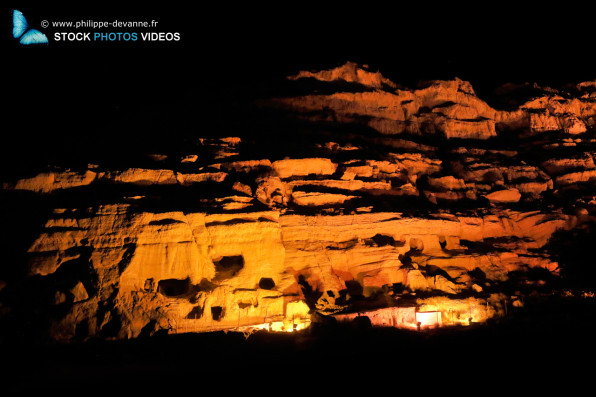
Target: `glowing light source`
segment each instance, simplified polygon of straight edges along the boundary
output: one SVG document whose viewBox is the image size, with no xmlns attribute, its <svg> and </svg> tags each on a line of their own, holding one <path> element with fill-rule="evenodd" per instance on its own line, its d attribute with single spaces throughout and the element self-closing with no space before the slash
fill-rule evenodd
<svg viewBox="0 0 596 397">
<path fill-rule="evenodd" d="M 441 315 L 441 311 L 432 311 L 430 312 L 416 312 L 416 321 L 420 328 L 429 328 L 440 327 L 442 323 Z"/>
</svg>

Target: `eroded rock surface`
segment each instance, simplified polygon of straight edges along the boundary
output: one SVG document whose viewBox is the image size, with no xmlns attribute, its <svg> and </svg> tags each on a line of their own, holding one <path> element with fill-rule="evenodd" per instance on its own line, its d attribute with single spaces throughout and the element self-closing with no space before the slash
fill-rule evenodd
<svg viewBox="0 0 596 397">
<path fill-rule="evenodd" d="M 377 72 L 350 63 L 332 70 L 299 73 L 288 79 L 299 88 L 306 80 L 325 88 L 324 92 L 260 99 L 250 105 L 281 120 L 272 134 L 196 139 L 184 153 L 151 154 L 152 163 L 115 169 L 103 164 L 91 164 L 85 169 L 54 169 L 3 183 L 3 194 L 28 195 L 53 207 L 27 249 L 24 276 L 2 281 L 2 293 L 13 298 L 2 305 L 10 311 L 21 291 L 36 291 L 32 310 L 47 313 L 47 332 L 53 339 L 66 340 L 83 337 L 128 338 L 158 332 L 202 332 L 214 330 L 264 328 L 289 331 L 308 326 L 314 313 L 352 320 L 356 311 L 370 312 L 379 325 L 468 324 L 501 315 L 523 295 L 520 288 L 537 288 L 560 276 L 560 265 L 547 247 L 556 234 L 592 226 L 596 209 L 596 101 L 592 83 L 580 83 L 572 93 L 543 88 L 544 95 L 529 100 L 515 110 L 496 110 L 477 96 L 471 84 L 461 80 L 429 82 L 416 89 L 403 89 Z M 288 125 L 304 129 L 304 134 L 289 135 Z M 274 136 L 290 144 L 275 146 Z"/>
</svg>

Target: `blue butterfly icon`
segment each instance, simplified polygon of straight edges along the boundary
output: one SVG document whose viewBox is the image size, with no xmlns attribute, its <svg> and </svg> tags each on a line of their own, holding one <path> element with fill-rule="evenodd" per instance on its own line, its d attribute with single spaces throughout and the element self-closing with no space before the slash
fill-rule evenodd
<svg viewBox="0 0 596 397">
<path fill-rule="evenodd" d="M 24 45 L 37 44 L 47 44 L 48 40 L 47 36 L 41 32 L 35 29 L 30 29 L 27 21 L 22 12 L 17 10 L 13 10 L 13 37 L 16 39 L 20 39 L 20 43 Z"/>
</svg>

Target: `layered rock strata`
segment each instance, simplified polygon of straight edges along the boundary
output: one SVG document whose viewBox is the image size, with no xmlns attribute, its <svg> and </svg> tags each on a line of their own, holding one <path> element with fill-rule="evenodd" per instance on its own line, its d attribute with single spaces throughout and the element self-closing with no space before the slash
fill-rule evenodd
<svg viewBox="0 0 596 397">
<path fill-rule="evenodd" d="M 560 266 L 547 248 L 555 235 L 593 224 L 596 207 L 596 134 L 596 98 L 593 84 L 580 84 L 571 92 L 548 90 L 514 110 L 495 110 L 476 95 L 470 83 L 459 80 L 431 82 L 414 90 L 402 89 L 380 74 L 350 63 L 334 70 L 299 73 L 288 80 L 299 86 L 308 80 L 332 92 L 261 99 L 250 105 L 266 112 L 281 112 L 280 129 L 288 123 L 321 132 L 292 138 L 301 143 L 263 156 L 254 147 L 272 139 L 270 135 L 196 139 L 185 153 L 152 154 L 144 167 L 132 165 L 116 169 L 93 163 L 85 169 L 52 169 L 3 183 L 4 194 L 30 194 L 55 206 L 27 251 L 26 276 L 14 285 L 37 285 L 40 307 L 51 308 L 47 330 L 53 339 L 66 340 L 82 336 L 128 338 L 158 332 L 201 332 L 234 329 L 246 331 L 257 328 L 285 331 L 306 328 L 317 314 L 352 319 L 356 311 L 374 312 L 379 325 L 467 324 L 498 316 L 521 301 L 522 292 L 509 293 L 521 285 L 538 288 L 559 274 Z M 528 279 L 527 274 L 543 275 L 543 279 Z"/>
</svg>

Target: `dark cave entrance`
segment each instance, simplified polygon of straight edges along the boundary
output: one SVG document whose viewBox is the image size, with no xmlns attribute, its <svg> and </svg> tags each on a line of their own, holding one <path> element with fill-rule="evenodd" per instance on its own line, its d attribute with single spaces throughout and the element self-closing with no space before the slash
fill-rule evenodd
<svg viewBox="0 0 596 397">
<path fill-rule="evenodd" d="M 221 259 L 213 261 L 215 268 L 215 274 L 214 281 L 219 281 L 231 278 L 235 276 L 244 266 L 244 259 L 242 255 L 235 256 L 225 256 L 221 257 Z"/>
<path fill-rule="evenodd" d="M 170 297 L 175 297 L 187 294 L 190 288 L 190 280 L 191 279 L 187 278 L 182 280 L 178 279 L 170 279 L 160 280 L 158 283 L 158 292 L 165 296 Z"/>
<path fill-rule="evenodd" d="M 224 311 L 222 307 L 220 306 L 213 306 L 212 308 L 211 306 L 211 311 L 212 319 L 215 321 L 220 321 L 224 316 Z"/>
<path fill-rule="evenodd" d="M 276 284 L 272 278 L 261 278 L 258 285 L 260 289 L 263 289 L 270 290 L 274 289 Z"/>
</svg>

